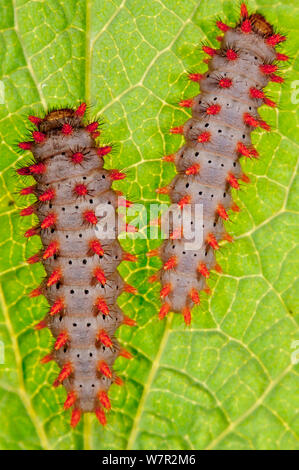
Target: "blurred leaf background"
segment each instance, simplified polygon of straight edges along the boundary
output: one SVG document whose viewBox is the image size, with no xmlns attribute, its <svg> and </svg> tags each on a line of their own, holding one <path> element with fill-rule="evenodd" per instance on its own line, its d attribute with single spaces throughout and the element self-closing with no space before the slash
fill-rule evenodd
<svg viewBox="0 0 299 470">
<path fill-rule="evenodd" d="M 181 97 L 193 97 L 199 88 L 186 80 L 185 70 L 205 72 L 201 41 L 216 47 L 215 21 L 218 17 L 232 24 L 238 18 L 239 2 L 208 0 L 47 0 L 0 0 L 0 21 L 1 79 L 4 95 L 0 109 L 1 155 L 0 243 L 1 281 L 0 345 L 4 345 L 5 361 L 0 366 L 0 449 L 298 449 L 299 420 L 298 413 L 298 366 L 291 363 L 294 341 L 298 339 L 298 178 L 296 173 L 298 157 L 298 110 L 296 89 L 299 84 L 298 38 L 299 8 L 295 0 L 249 1 L 249 11 L 259 10 L 280 30 L 288 33 L 288 42 L 280 48 L 293 57 L 283 68 L 284 85 L 271 84 L 268 88 L 270 97 L 278 101 L 279 109 L 262 109 L 261 114 L 275 127 L 271 133 L 255 132 L 254 141 L 261 155 L 260 160 L 242 162 L 253 183 L 234 195 L 242 210 L 227 226 L 236 243 L 224 245 L 217 258 L 225 274 L 211 276 L 212 297 L 202 296 L 201 306 L 193 310 L 193 322 L 190 328 L 185 327 L 180 316 L 170 316 L 166 321 L 158 322 L 159 285 L 148 285 L 147 279 L 160 265 L 158 260 L 148 260 L 144 253 L 159 242 L 124 240 L 125 247 L 140 255 L 138 263 L 122 263 L 121 272 L 127 281 L 138 288 L 139 294 L 133 298 L 124 293 L 120 303 L 127 314 L 137 319 L 139 328 L 121 327 L 118 337 L 135 356 L 134 361 L 117 360 L 116 369 L 125 380 L 125 387 L 111 389 L 113 409 L 108 418 L 109 423 L 104 430 L 92 415 L 86 416 L 74 432 L 69 426 L 69 414 L 62 411 L 65 389 L 54 390 L 51 385 L 59 370 L 55 364 L 39 365 L 40 358 L 49 351 L 52 341 L 49 331 L 34 332 L 31 327 L 43 317 L 47 309 L 46 300 L 28 299 L 25 294 L 39 284 L 44 272 L 40 266 L 28 267 L 24 259 L 39 249 L 38 239 L 25 244 L 22 233 L 31 223 L 18 220 L 18 209 L 22 203 L 16 193 L 23 186 L 13 169 L 30 158 L 17 151 L 16 142 L 28 136 L 26 115 L 67 104 L 73 106 L 85 99 L 91 106 L 91 115 L 101 114 L 105 120 L 103 138 L 118 143 L 118 149 L 107 163 L 107 167 L 127 168 L 129 179 L 116 185 L 137 201 L 148 205 L 156 200 L 155 187 L 167 184 L 175 173 L 172 165 L 161 162 L 161 155 L 173 152 L 182 142 L 179 137 L 169 136 L 168 129 L 185 121 L 190 114 L 176 105 Z"/>
</svg>

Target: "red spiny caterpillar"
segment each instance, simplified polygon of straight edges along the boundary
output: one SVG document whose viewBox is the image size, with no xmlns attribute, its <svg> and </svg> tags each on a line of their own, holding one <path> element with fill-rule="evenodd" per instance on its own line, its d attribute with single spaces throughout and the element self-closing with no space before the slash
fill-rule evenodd
<svg viewBox="0 0 299 470">
<path fill-rule="evenodd" d="M 168 186 L 157 189 L 158 193 L 169 194 L 172 204 L 176 204 L 181 208 L 190 203 L 192 209 L 197 204 L 203 204 L 203 242 L 200 250 L 185 250 L 186 239 L 184 235 L 169 232 L 170 236 L 159 249 L 150 251 L 148 256 L 160 255 L 164 266 L 150 278 L 150 282 L 161 281 L 162 287 L 160 294 L 163 303 L 159 314 L 160 320 L 170 311 L 183 314 L 186 325 L 191 323 L 191 308 L 200 302 L 199 292 L 203 290 L 209 291 L 206 281 L 212 269 L 222 272 L 220 266 L 216 263 L 215 254 L 221 240 L 233 241 L 225 231 L 223 221 L 229 219 L 228 210 L 239 211 L 238 206 L 232 201 L 231 188 L 239 189 L 240 185 L 239 180 L 248 183 L 249 179 L 242 171 L 239 161 L 240 157 L 257 158 L 258 154 L 251 141 L 251 133 L 255 128 L 260 127 L 268 131 L 271 127 L 262 120 L 256 109 L 263 104 L 274 107 L 275 103 L 268 98 L 263 90 L 270 81 L 282 84 L 283 80 L 276 72 L 278 68 L 277 62 L 289 60 L 287 56 L 276 51 L 275 46 L 285 40 L 284 36 L 273 32 L 273 28 L 260 13 L 248 14 L 246 6 L 242 3 L 240 21 L 235 27 L 231 27 L 217 20 L 217 27 L 223 32 L 223 36 L 217 38 L 221 44 L 219 49 L 203 46 L 203 50 L 211 57 L 205 61 L 208 65 L 208 71 L 203 74 L 193 73 L 188 75 L 190 79 L 200 84 L 201 93 L 194 98 L 181 101 L 180 106 L 192 108 L 192 117 L 185 124 L 170 130 L 171 134 L 182 134 L 185 138 L 185 145 L 174 154 L 163 157 L 165 161 L 174 163 L 178 173 Z"/>
<path fill-rule="evenodd" d="M 36 330 L 49 327 L 55 339 L 52 351 L 42 359 L 43 364 L 55 360 L 61 369 L 53 386 L 64 385 L 68 394 L 63 408 L 72 408 L 71 426 L 76 426 L 82 413 L 94 411 L 101 424 L 106 425 L 105 409 L 109 410 L 111 406 L 108 396 L 108 390 L 112 382 L 121 385 L 122 381 L 115 374 L 111 366 L 119 355 L 129 359 L 131 354 L 120 347 L 114 336 L 115 330 L 122 324 L 133 326 L 135 321 L 125 316 L 117 304 L 117 298 L 124 291 L 134 293 L 134 287 L 124 283 L 116 268 L 122 260 L 137 261 L 135 256 L 124 252 L 116 238 L 99 240 L 94 229 L 98 221 L 96 210 L 97 204 L 110 204 L 115 210 L 119 194 L 111 189 L 112 181 L 124 178 L 125 174 L 116 170 L 105 170 L 103 157 L 111 151 L 111 146 L 97 147 L 95 140 L 99 135 L 98 121 L 84 125 L 83 118 L 87 107 L 84 102 L 76 109 L 60 109 L 49 112 L 44 118 L 29 116 L 29 120 L 38 128 L 32 132 L 33 141 L 18 143 L 21 149 L 31 151 L 35 160 L 31 165 L 17 170 L 18 174 L 33 177 L 36 184 L 22 189 L 21 195 L 35 195 L 38 201 L 21 211 L 22 216 L 36 214 L 39 223 L 25 232 L 25 237 L 40 235 L 43 249 L 29 259 L 29 263 L 42 262 L 47 275 L 42 284 L 31 292 L 30 297 L 45 295 L 50 305 L 47 315 L 35 326 Z M 122 205 L 128 206 L 131 202 L 123 199 Z"/>
</svg>

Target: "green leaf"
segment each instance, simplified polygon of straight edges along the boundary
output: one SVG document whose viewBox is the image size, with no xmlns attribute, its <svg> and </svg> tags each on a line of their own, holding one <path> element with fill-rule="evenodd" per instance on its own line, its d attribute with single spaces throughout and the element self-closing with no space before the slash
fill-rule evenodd
<svg viewBox="0 0 299 470">
<path fill-rule="evenodd" d="M 106 119 L 104 138 L 118 143 L 119 147 L 108 166 L 128 169 L 130 181 L 117 184 L 137 201 L 148 205 L 156 200 L 155 187 L 167 184 L 175 173 L 172 166 L 161 162 L 161 154 L 169 154 L 180 146 L 180 138 L 168 135 L 168 129 L 185 121 L 190 114 L 177 106 L 177 100 L 197 94 L 198 86 L 185 80 L 184 70 L 204 71 L 203 54 L 198 46 L 203 41 L 216 46 L 214 21 L 218 16 L 232 23 L 237 18 L 235 3 L 212 0 L 150 0 L 51 0 L 44 2 L 25 0 L 1 1 L 0 33 L 1 79 L 5 94 L 0 110 L 1 154 L 1 288 L 0 345 L 4 346 L 5 360 L 0 366 L 0 448 L 8 449 L 298 449 L 299 422 L 298 415 L 298 366 L 290 362 L 295 340 L 299 340 L 298 323 L 298 180 L 296 170 L 299 143 L 297 93 L 299 74 L 298 3 L 290 0 L 249 2 L 250 10 L 260 9 L 274 25 L 288 33 L 288 43 L 280 49 L 292 55 L 291 61 L 284 66 L 285 85 L 269 85 L 269 95 L 278 101 L 279 109 L 262 109 L 262 115 L 274 125 L 271 133 L 255 133 L 254 137 L 261 159 L 244 163 L 244 171 L 250 175 L 251 184 L 234 197 L 242 210 L 228 225 L 236 243 L 224 245 L 218 258 L 225 274 L 212 276 L 213 296 L 202 295 L 202 305 L 193 311 L 193 322 L 190 328 L 185 327 L 180 316 L 169 316 L 166 321 L 158 321 L 159 298 L 157 285 L 149 285 L 146 280 L 160 264 L 158 260 L 147 260 L 145 251 L 158 245 L 147 240 L 123 241 L 127 248 L 140 254 L 139 263 L 122 263 L 121 271 L 127 281 L 140 289 L 137 296 L 122 295 L 121 304 L 127 314 L 138 318 L 139 328 L 121 327 L 119 340 L 135 354 L 134 361 L 117 360 L 116 368 L 126 381 L 124 387 L 111 389 L 113 408 L 105 431 L 91 414 L 73 432 L 69 426 L 69 414 L 61 410 L 66 391 L 52 389 L 51 384 L 58 371 L 56 364 L 40 365 L 38 360 L 49 351 L 52 341 L 49 331 L 33 332 L 32 326 L 43 317 L 47 307 L 45 300 L 28 299 L 25 294 L 39 283 L 43 275 L 42 267 L 27 266 L 24 259 L 38 249 L 39 241 L 25 243 L 22 234 L 24 227 L 17 214 L 22 201 L 15 193 L 21 186 L 12 169 L 27 158 L 16 151 L 15 142 L 26 136 L 25 117 L 46 107 L 76 104 L 85 99 L 92 105 L 91 115 L 99 113 Z"/>
</svg>

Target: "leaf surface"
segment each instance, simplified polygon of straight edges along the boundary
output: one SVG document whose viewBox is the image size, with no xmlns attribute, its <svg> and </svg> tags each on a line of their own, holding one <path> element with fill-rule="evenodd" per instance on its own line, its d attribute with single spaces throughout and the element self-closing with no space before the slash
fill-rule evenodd
<svg viewBox="0 0 299 470">
<path fill-rule="evenodd" d="M 121 327 L 119 339 L 136 356 L 133 361 L 117 360 L 116 368 L 125 381 L 125 387 L 111 389 L 113 408 L 104 431 L 93 416 L 86 416 L 75 431 L 70 430 L 68 413 L 62 412 L 65 389 L 54 390 L 51 385 L 59 370 L 55 364 L 39 365 L 40 358 L 49 351 L 52 341 L 49 331 L 33 332 L 32 326 L 44 316 L 47 306 L 44 300 L 28 299 L 25 294 L 40 283 L 43 275 L 42 266 L 27 266 L 24 259 L 39 249 L 39 240 L 25 243 L 22 235 L 25 224 L 19 221 L 18 210 L 22 203 L 16 193 L 22 186 L 12 170 L 27 158 L 16 151 L 16 141 L 26 138 L 25 117 L 47 108 L 76 104 L 85 99 L 91 106 L 91 116 L 99 113 L 105 118 L 104 139 L 118 143 L 118 149 L 107 163 L 108 168 L 125 168 L 129 175 L 128 181 L 114 185 L 125 190 L 129 197 L 148 206 L 156 200 L 154 188 L 166 185 L 175 174 L 172 165 L 161 162 L 161 154 L 170 154 L 181 145 L 180 137 L 169 136 L 168 129 L 185 121 L 190 114 L 176 105 L 182 97 L 192 97 L 199 88 L 185 79 L 185 70 L 206 71 L 200 46 L 202 41 L 216 47 L 214 23 L 218 16 L 232 25 L 237 17 L 237 8 L 230 1 L 160 0 L 145 1 L 133 0 L 50 0 L 46 2 L 27 0 L 2 0 L 0 23 L 1 79 L 4 95 L 0 109 L 1 157 L 0 161 L 1 179 L 0 220 L 1 292 L 0 340 L 5 352 L 4 364 L 0 364 L 0 449 L 298 449 L 299 422 L 298 415 L 298 366 L 290 361 L 298 340 L 298 186 L 297 167 L 298 153 L 299 19 L 298 3 L 290 0 L 249 2 L 250 10 L 260 9 L 275 26 L 288 33 L 288 46 L 280 48 L 293 57 L 283 68 L 287 81 L 282 87 L 276 84 L 269 86 L 269 96 L 277 101 L 280 109 L 262 109 L 261 114 L 274 128 L 271 133 L 255 133 L 254 139 L 261 157 L 259 161 L 242 163 L 252 182 L 234 197 L 241 210 L 227 227 L 235 239 L 235 243 L 224 245 L 218 258 L 225 274 L 211 276 L 212 297 L 202 296 L 201 306 L 193 311 L 193 322 L 190 328 L 185 327 L 180 316 L 171 316 L 165 321 L 158 321 L 159 285 L 148 285 L 146 278 L 161 266 L 159 260 L 148 260 L 144 252 L 158 245 L 158 241 L 124 240 L 126 248 L 139 254 L 139 263 L 122 263 L 121 274 L 140 291 L 134 298 L 124 293 L 120 303 L 125 312 L 138 320 L 139 328 Z"/>
</svg>

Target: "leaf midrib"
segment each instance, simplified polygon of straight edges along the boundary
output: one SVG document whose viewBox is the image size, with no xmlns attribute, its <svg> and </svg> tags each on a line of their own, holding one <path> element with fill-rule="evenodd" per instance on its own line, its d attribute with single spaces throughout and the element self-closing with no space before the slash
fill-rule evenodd
<svg viewBox="0 0 299 470">
<path fill-rule="evenodd" d="M 12 0 L 12 4 L 14 13 L 14 27 L 18 41 L 24 57 L 25 61 L 26 64 L 31 76 L 38 93 L 42 104 L 45 111 L 47 108 L 47 104 L 44 96 L 41 91 L 39 84 L 36 77 L 30 61 L 25 49 L 23 46 L 23 42 L 20 36 L 18 24 L 17 13 L 17 9 L 16 0 Z"/>
<path fill-rule="evenodd" d="M 7 327 L 11 340 L 13 350 L 15 355 L 16 367 L 17 377 L 18 375 L 19 388 L 17 392 L 35 429 L 40 441 L 42 449 L 51 449 L 45 432 L 43 426 L 34 409 L 25 387 L 23 374 L 22 359 L 20 352 L 16 334 L 14 330 L 6 304 L 4 298 L 2 287 L 0 285 L 0 302 Z"/>
<path fill-rule="evenodd" d="M 165 324 L 165 328 L 160 342 L 159 349 L 154 360 L 146 382 L 144 386 L 135 417 L 133 423 L 130 434 L 128 438 L 126 450 L 133 450 L 135 441 L 139 431 L 139 426 L 142 416 L 144 410 L 144 406 L 151 389 L 151 386 L 156 376 L 156 374 L 160 366 L 160 361 L 169 337 L 173 315 L 168 315 Z"/>
</svg>

